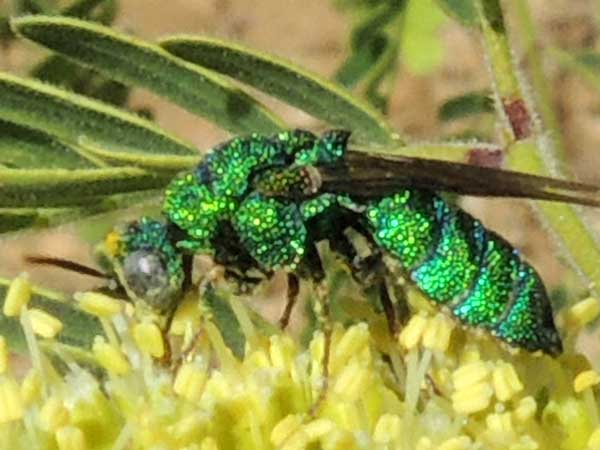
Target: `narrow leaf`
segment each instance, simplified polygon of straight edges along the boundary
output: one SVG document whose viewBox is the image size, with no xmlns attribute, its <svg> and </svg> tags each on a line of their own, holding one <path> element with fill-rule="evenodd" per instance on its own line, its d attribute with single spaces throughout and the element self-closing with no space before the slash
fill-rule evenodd
<svg viewBox="0 0 600 450">
<path fill-rule="evenodd" d="M 82 93 L 82 88 L 85 83 L 90 81 L 94 74 L 90 69 L 83 68 L 59 55 L 51 55 L 35 66 L 30 72 L 31 76 L 46 82 L 70 88 L 76 92 Z"/>
<path fill-rule="evenodd" d="M 478 18 L 476 9 L 473 0 L 437 0 L 441 7 L 449 14 L 465 25 L 469 26 L 473 26 L 477 24 L 477 20 Z"/>
<path fill-rule="evenodd" d="M 141 191 L 163 187 L 174 174 L 156 174 L 132 167 L 121 168 L 91 169 L 68 170 L 60 169 L 32 169 L 24 170 L 0 168 L 0 207 L 6 208 L 29 207 L 56 207 L 85 205 L 95 201 L 100 197 L 122 193 Z"/>
<path fill-rule="evenodd" d="M 24 79 L 5 73 L 0 73 L 0 117 L 11 122 L 45 132 L 66 141 L 77 144 L 83 139 L 93 143 L 109 152 L 115 152 L 129 154 L 189 155 L 197 152 L 194 148 L 171 136 L 149 121 L 111 106 L 34 80 Z"/>
<path fill-rule="evenodd" d="M 597 90 L 600 90 L 600 53 L 593 51 L 586 51 L 576 55 L 557 48 L 549 48 L 548 53 L 556 59 L 560 65 L 571 70 L 587 81 L 592 86 Z"/>
<path fill-rule="evenodd" d="M 184 59 L 232 77 L 242 82 L 264 91 L 335 126 L 346 128 L 353 131 L 355 136 L 364 141 L 376 144 L 391 144 L 399 140 L 381 115 L 369 105 L 354 98 L 349 92 L 335 84 L 328 81 L 285 60 L 224 41 L 199 37 L 171 37 L 162 41 L 161 45 L 170 52 Z"/>
<path fill-rule="evenodd" d="M 403 62 L 412 73 L 419 75 L 429 74 L 442 63 L 444 56 L 444 48 L 438 31 L 446 18 L 444 14 L 433 0 L 410 0 L 406 9 L 402 31 L 401 44 L 401 50 L 403 54 Z"/>
<path fill-rule="evenodd" d="M 352 88 L 369 72 L 372 67 L 378 60 L 385 51 L 388 44 L 388 39 L 383 33 L 370 36 L 368 40 L 362 43 L 362 45 L 353 50 L 352 54 L 346 59 L 335 75 L 335 80 L 347 88 Z"/>
<path fill-rule="evenodd" d="M 440 108 L 438 112 L 438 116 L 441 121 L 448 121 L 460 119 L 469 116 L 485 113 L 489 113 L 494 111 L 493 101 L 488 92 L 470 92 L 469 93 L 451 98 L 444 103 Z"/>
<path fill-rule="evenodd" d="M 48 16 L 31 16 L 12 20 L 12 26 L 19 34 L 66 56 L 77 62 L 93 68 L 107 77 L 129 85 L 144 87 L 172 101 L 193 113 L 204 117 L 231 132 L 245 134 L 253 132 L 270 133 L 276 132 L 284 127 L 283 123 L 257 101 L 215 74 L 174 57 L 159 47 L 93 23 L 71 18 Z"/>
<path fill-rule="evenodd" d="M 243 358 L 246 340 L 239 323 L 228 301 L 214 289 L 207 289 L 203 298 L 203 305 L 212 313 L 212 320 L 219 330 L 222 336 L 224 341 L 236 357 Z"/>
<path fill-rule="evenodd" d="M 82 18 L 89 18 L 92 12 L 100 5 L 107 2 L 107 0 L 77 0 L 67 7 L 62 10 L 60 15 L 64 16 L 68 16 Z"/>
<path fill-rule="evenodd" d="M 151 206 L 149 200 L 159 198 L 163 193 L 162 189 L 107 196 L 92 202 L 87 202 L 84 206 L 67 208 L 0 208 L 0 233 L 7 233 L 35 228 L 43 228 L 61 225 L 109 212 L 114 212 L 120 209 L 137 206 L 144 202 Z M 95 218 L 89 222 L 91 227 L 98 225 L 99 221 Z M 78 224 L 80 232 L 83 226 L 87 224 Z"/>
<path fill-rule="evenodd" d="M 28 306 L 41 309 L 60 319 L 63 324 L 63 329 L 57 337 L 58 342 L 78 347 L 90 348 L 96 335 L 104 335 L 102 327 L 97 318 L 82 311 L 68 298 L 62 294 L 34 288 L 32 297 Z M 18 318 L 4 316 L 1 312 L 10 280 L 0 278 L 0 334 L 6 338 L 11 350 L 17 352 L 26 352 L 26 342 Z"/>
<path fill-rule="evenodd" d="M 0 120 L 0 165 L 10 168 L 91 168 L 95 165 L 88 159 L 80 155 L 75 149 L 64 144 L 58 140 L 42 132 Z"/>
<path fill-rule="evenodd" d="M 5 233 L 15 231 L 20 229 L 32 227 L 38 220 L 38 213 L 33 210 L 17 209 L 13 211 L 0 209 L 0 233 Z"/>
</svg>

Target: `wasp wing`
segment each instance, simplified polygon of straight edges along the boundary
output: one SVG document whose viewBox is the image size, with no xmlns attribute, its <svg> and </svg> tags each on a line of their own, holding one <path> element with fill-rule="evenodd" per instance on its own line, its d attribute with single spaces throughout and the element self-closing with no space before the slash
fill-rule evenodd
<svg viewBox="0 0 600 450">
<path fill-rule="evenodd" d="M 361 198 L 370 198 L 388 195 L 408 187 L 455 193 L 462 195 L 493 197 L 510 197 L 563 202 L 600 207 L 600 187 L 573 181 L 564 180 L 499 169 L 439 160 L 368 153 L 350 150 L 342 162 L 318 167 L 321 178 L 320 192 L 345 193 Z"/>
</svg>

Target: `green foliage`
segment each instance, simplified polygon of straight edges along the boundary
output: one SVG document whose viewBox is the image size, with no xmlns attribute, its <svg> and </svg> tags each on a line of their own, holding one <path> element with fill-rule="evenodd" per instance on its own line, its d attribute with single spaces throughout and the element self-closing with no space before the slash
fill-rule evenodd
<svg viewBox="0 0 600 450">
<path fill-rule="evenodd" d="M 474 1 L 472 0 L 438 0 L 438 3 L 446 10 L 448 14 L 455 18 L 467 26 L 475 26 L 477 23 L 477 13 Z"/>
<path fill-rule="evenodd" d="M 338 70 L 335 76 L 336 81 L 349 88 L 360 86 L 364 91 L 366 99 L 378 109 L 386 110 L 392 82 L 399 63 L 400 35 L 404 22 L 404 11 L 409 0 L 392 0 L 375 2 L 356 0 L 358 1 L 343 1 L 337 2 L 340 8 L 353 14 L 354 25 L 350 37 L 350 54 Z"/>
<path fill-rule="evenodd" d="M 287 61 L 233 44 L 217 40 L 194 37 L 175 37 L 163 40 L 161 44 L 166 50 L 183 59 L 232 77 L 244 83 L 266 92 L 323 120 L 332 125 L 353 130 L 359 139 L 376 144 L 393 144 L 397 139 L 389 126 L 378 113 L 334 84 Z"/>
<path fill-rule="evenodd" d="M 238 89 L 204 69 L 187 64 L 169 55 L 158 47 L 115 32 L 108 28 L 69 18 L 37 16 L 12 20 L 13 28 L 22 35 L 53 50 L 61 53 L 77 62 L 91 67 L 108 77 L 127 84 L 145 87 L 198 115 L 204 116 L 227 130 L 237 133 L 248 133 L 252 132 L 271 133 L 282 128 L 282 123 L 256 101 Z"/>
<path fill-rule="evenodd" d="M 452 98 L 443 103 L 439 109 L 438 114 L 439 119 L 443 121 L 449 121 L 463 118 L 468 116 L 481 114 L 484 113 L 490 113 L 494 111 L 493 102 L 489 92 L 470 92 Z"/>
<path fill-rule="evenodd" d="M 401 38 L 401 47 L 406 67 L 413 74 L 422 75 L 430 73 L 442 63 L 444 56 L 444 48 L 439 35 L 440 27 L 444 23 L 445 15 L 433 0 L 410 0 L 406 12 L 405 22 Z"/>
</svg>

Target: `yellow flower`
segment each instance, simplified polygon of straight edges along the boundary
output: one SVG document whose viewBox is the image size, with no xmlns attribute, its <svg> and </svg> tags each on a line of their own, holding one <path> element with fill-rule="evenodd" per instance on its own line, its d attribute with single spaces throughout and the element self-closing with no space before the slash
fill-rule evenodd
<svg viewBox="0 0 600 450">
<path fill-rule="evenodd" d="M 600 449 L 600 414 L 595 388 L 600 379 L 581 355 L 576 354 L 567 341 L 564 355 L 556 359 L 507 350 L 503 343 L 459 327 L 442 313 L 415 313 L 397 338 L 384 337 L 377 327 L 381 322 L 360 322 L 352 325 L 332 324 L 329 350 L 325 331 L 317 330 L 304 347 L 290 334 L 273 332 L 253 325 L 248 308 L 238 301 L 232 309 L 246 338 L 242 357 L 233 352 L 221 330 L 206 311 L 186 301 L 186 317 L 166 340 L 155 323 L 139 319 L 109 298 L 79 294 L 82 305 L 99 316 L 106 336 L 97 336 L 84 364 L 63 353 L 64 347 L 51 337 L 41 342 L 31 321 L 22 320 L 34 366 L 20 382 L 7 359 L 2 337 L 0 343 L 0 449 L 46 448 L 65 450 L 176 448 L 192 450 L 274 449 L 299 450 L 318 448 L 325 450 L 369 449 L 428 450 L 555 450 Z M 595 303 L 589 302 L 571 310 L 570 322 L 580 325 L 595 315 Z M 12 308 L 24 317 L 31 317 L 25 301 Z M 64 363 L 59 367 L 44 355 L 48 349 Z M 19 280 L 17 289 L 29 296 L 29 287 Z M 172 354 L 165 353 L 167 343 Z"/>
</svg>

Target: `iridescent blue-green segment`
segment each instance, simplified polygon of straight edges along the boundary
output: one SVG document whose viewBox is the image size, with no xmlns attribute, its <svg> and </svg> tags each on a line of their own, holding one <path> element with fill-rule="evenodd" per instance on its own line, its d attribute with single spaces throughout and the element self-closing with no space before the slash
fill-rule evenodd
<svg viewBox="0 0 600 450">
<path fill-rule="evenodd" d="M 522 260 L 517 251 L 496 234 L 486 229 L 475 219 L 466 213 L 450 205 L 437 195 L 423 190 L 406 189 L 396 194 L 371 203 L 365 212 L 367 223 L 377 244 L 391 253 L 409 273 L 416 285 L 434 301 L 448 306 L 454 315 L 466 324 L 481 327 L 509 343 L 531 351 L 540 350 L 552 354 L 561 352 L 561 342 L 553 321 L 551 308 L 543 285 L 534 269 Z"/>
<path fill-rule="evenodd" d="M 318 180 L 313 179 L 308 166 L 320 163 L 330 163 L 343 157 L 349 135 L 346 131 L 330 131 L 319 137 L 305 130 L 293 130 L 279 133 L 273 136 L 254 135 L 235 138 L 210 150 L 195 170 L 181 174 L 172 181 L 166 189 L 163 210 L 168 220 L 185 232 L 186 237 L 177 242 L 178 247 L 194 252 L 210 252 L 214 247 L 212 243 L 220 223 L 238 221 L 239 217 L 234 219 L 244 199 L 256 189 L 264 189 L 274 196 L 295 189 L 304 194 L 318 189 Z M 279 233 L 263 233 L 263 239 L 274 237 Z M 256 236 L 240 236 L 247 242 L 253 241 Z M 261 244 L 272 244 L 278 249 L 278 243 L 265 241 Z M 271 205 L 267 202 L 263 208 L 270 211 Z M 261 260 L 279 260 L 275 256 Z M 249 227 L 244 226 L 239 229 L 250 231 Z M 283 255 L 281 261 L 287 260 Z"/>
<path fill-rule="evenodd" d="M 133 222 L 121 228 L 117 228 L 106 237 L 105 248 L 113 259 L 114 266 L 120 279 L 122 286 L 126 288 L 134 300 L 141 300 L 157 312 L 161 312 L 170 310 L 181 291 L 184 279 L 182 256 L 174 245 L 166 224 L 143 216 L 139 221 Z"/>
<path fill-rule="evenodd" d="M 274 269 L 284 267 L 293 271 L 301 260 L 305 252 L 307 233 L 301 214 L 297 205 L 290 202 L 285 203 L 272 198 L 266 198 L 259 194 L 252 194 L 241 204 L 233 219 L 233 225 L 240 238 L 243 245 L 256 260 L 265 268 Z"/>
</svg>

